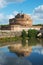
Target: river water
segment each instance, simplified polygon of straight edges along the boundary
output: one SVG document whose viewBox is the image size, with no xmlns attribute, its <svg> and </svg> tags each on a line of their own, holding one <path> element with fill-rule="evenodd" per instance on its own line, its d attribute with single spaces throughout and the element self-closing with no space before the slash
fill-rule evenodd
<svg viewBox="0 0 43 65">
<path fill-rule="evenodd" d="M 34 39 L 36 40 L 32 39 L 27 41 L 26 40 L 22 40 L 22 41 L 17 43 L 16 41 L 16 44 L 21 43 L 24 47 L 26 45 L 31 46 L 32 50 L 30 54 L 26 56 L 21 56 L 19 57 L 16 53 L 12 53 L 9 49 L 8 46 L 6 46 L 0 47 L 0 65 L 43 65 L 43 39 Z"/>
</svg>

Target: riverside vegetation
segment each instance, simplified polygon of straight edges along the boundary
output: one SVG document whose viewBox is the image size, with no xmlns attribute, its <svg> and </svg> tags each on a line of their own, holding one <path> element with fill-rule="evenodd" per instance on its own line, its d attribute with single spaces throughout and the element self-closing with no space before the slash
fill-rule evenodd
<svg viewBox="0 0 43 65">
<path fill-rule="evenodd" d="M 23 30 L 21 36 L 23 39 L 26 38 L 30 39 L 33 38 L 37 38 L 39 36 L 37 36 L 39 32 L 40 31 L 38 31 L 34 29 L 31 29 L 26 32 L 27 31 Z"/>
<path fill-rule="evenodd" d="M 24 29 L 21 33 L 21 36 L 10 37 L 0 38 L 0 46 L 8 45 L 10 43 L 11 45 L 14 41 L 16 44 L 16 41 L 18 41 L 22 40 L 22 43 L 24 39 L 24 42 L 27 38 L 28 41 L 35 39 L 36 40 L 38 38 L 37 35 L 39 32 L 38 31 L 34 29 L 31 29 L 26 32 Z M 25 41 L 23 44 L 25 45 Z M 31 41 L 30 43 L 32 44 Z M 40 37 L 39 36 L 39 38 L 40 38 Z"/>
</svg>

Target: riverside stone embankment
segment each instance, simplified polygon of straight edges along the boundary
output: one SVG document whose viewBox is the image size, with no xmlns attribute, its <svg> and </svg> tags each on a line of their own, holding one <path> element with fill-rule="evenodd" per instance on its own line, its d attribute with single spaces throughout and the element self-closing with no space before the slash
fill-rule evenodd
<svg viewBox="0 0 43 65">
<path fill-rule="evenodd" d="M 21 34 L 20 30 L 19 32 L 17 31 L 5 30 L 0 30 L 0 38 L 7 37 L 11 37 L 20 36 Z"/>
<path fill-rule="evenodd" d="M 27 28 L 29 27 L 25 27 L 19 28 L 21 27 L 17 28 L 19 27 L 15 28 L 13 29 L 15 30 L 0 30 L 0 38 L 7 37 L 11 37 L 20 36 L 21 34 L 22 29 L 23 30 L 28 31 L 29 29 L 33 29 L 38 30 L 42 35 L 43 31 L 43 26 L 41 29 L 41 26 L 33 26 L 31 27 Z"/>
</svg>

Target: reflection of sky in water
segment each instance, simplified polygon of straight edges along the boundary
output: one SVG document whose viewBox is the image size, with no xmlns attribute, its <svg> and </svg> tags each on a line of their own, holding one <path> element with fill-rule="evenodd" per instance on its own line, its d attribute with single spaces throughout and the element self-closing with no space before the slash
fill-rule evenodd
<svg viewBox="0 0 43 65">
<path fill-rule="evenodd" d="M 43 47 L 41 46 L 35 46 L 34 45 L 33 50 L 32 52 L 37 53 L 43 55 Z"/>
<path fill-rule="evenodd" d="M 0 48 L 0 65 L 43 65 L 43 47 L 41 46 L 32 46 L 32 54 L 31 52 L 30 56 L 22 58 L 21 57 L 17 57 L 17 55 L 13 53 L 9 52 L 8 48 L 6 47 Z"/>
<path fill-rule="evenodd" d="M 31 61 L 26 60 L 23 58 L 18 58 L 16 55 L 16 54 L 9 52 L 8 48 L 6 47 L 4 48 L 0 48 L 0 65 L 33 65 L 29 62 Z"/>
<path fill-rule="evenodd" d="M 32 46 L 32 52 L 29 57 L 25 58 L 28 59 L 30 62 L 31 60 L 32 65 L 43 65 L 43 47 L 41 46 Z"/>
</svg>

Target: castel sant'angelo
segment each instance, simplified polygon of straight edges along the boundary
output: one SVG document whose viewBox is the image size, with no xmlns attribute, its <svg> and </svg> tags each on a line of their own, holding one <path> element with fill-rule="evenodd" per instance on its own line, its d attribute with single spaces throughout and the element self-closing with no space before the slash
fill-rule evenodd
<svg viewBox="0 0 43 65">
<path fill-rule="evenodd" d="M 25 30 L 32 29 L 40 29 L 42 27 L 40 26 L 33 26 L 32 24 L 33 22 L 30 16 L 26 14 L 24 14 L 18 13 L 14 18 L 10 19 L 9 20 L 9 25 L 6 26 L 2 26 L 1 29 L 4 30 L 9 30 L 18 31 L 22 31 L 24 28 Z"/>
<path fill-rule="evenodd" d="M 32 26 L 32 20 L 30 16 L 25 14 L 18 14 L 14 17 L 16 18 L 9 19 L 9 23 L 11 30 L 16 30 L 14 29 L 20 30 L 20 29 Z"/>
<path fill-rule="evenodd" d="M 30 16 L 25 14 L 17 14 L 15 17 L 15 18 L 9 20 L 9 24 L 11 25 L 15 25 L 26 26 L 32 26 L 32 20 Z"/>
</svg>

